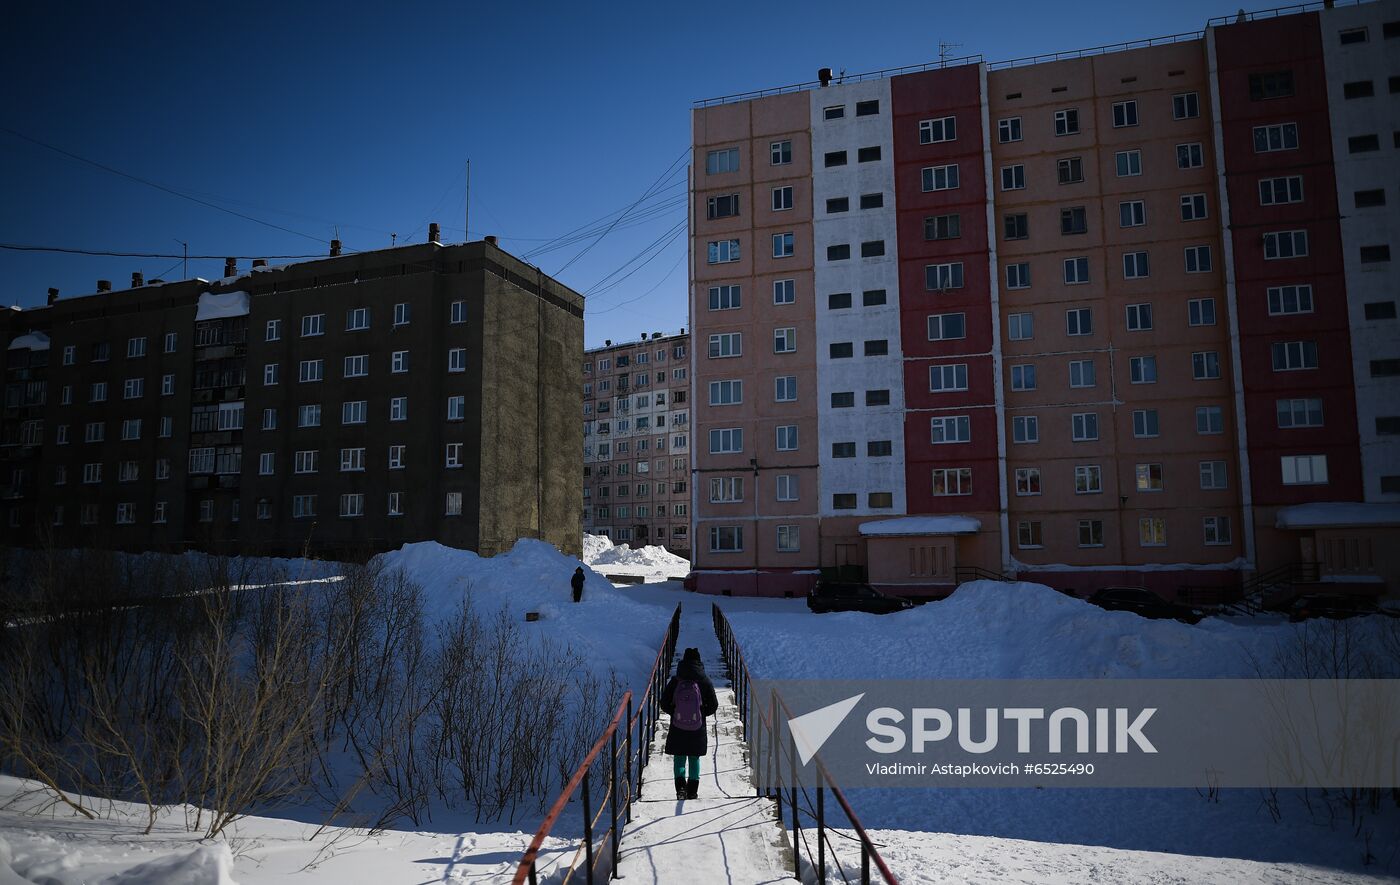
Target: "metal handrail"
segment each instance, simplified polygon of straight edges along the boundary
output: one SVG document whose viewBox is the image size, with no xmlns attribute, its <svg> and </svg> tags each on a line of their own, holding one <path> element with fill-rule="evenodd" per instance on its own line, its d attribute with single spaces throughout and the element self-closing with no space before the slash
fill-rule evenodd
<svg viewBox="0 0 1400 885">
<path fill-rule="evenodd" d="M 1167 45 L 1201 39 L 1204 34 L 1202 30 L 1098 46 L 1036 55 L 988 63 L 988 70 L 998 70 L 1063 60 L 1095 56 L 1156 46 Z"/>
<path fill-rule="evenodd" d="M 1316 11 L 1337 6 L 1359 5 L 1370 0 L 1341 0 L 1341 2 L 1311 2 L 1271 8 L 1249 12 L 1243 12 L 1243 21 L 1250 21 L 1280 17 L 1287 15 Z M 1240 22 L 1240 12 L 1234 15 L 1218 16 L 1210 18 L 1207 23 L 1207 27 L 1212 27 L 1231 24 Z"/>
<path fill-rule="evenodd" d="M 673 613 L 647 682 L 641 693 L 642 702 L 634 712 L 632 691 L 625 692 L 614 715 L 550 808 L 521 858 L 512 881 L 513 885 L 536 884 L 538 854 L 543 843 L 576 791 L 580 794 L 584 835 L 562 882 L 568 883 L 579 868 L 579 853 L 583 854 L 584 881 L 590 885 L 603 859 L 608 858 L 608 877 L 615 877 L 619 853 L 620 825 L 631 820 L 632 802 L 642 794 L 644 763 L 650 754 L 656 723 L 659 718 L 662 681 L 669 672 L 678 636 L 681 608 L 679 603 Z M 590 774 L 606 745 L 606 789 L 595 810 L 590 795 Z M 607 807 L 609 817 L 607 831 L 596 841 L 594 829 Z M 619 748 L 619 725 L 624 723 L 625 727 Z M 619 763 L 623 769 L 619 784 Z"/>
<path fill-rule="evenodd" d="M 815 859 L 809 846 L 807 865 L 814 868 L 817 881 L 826 882 L 828 851 L 843 881 L 849 882 L 828 834 L 846 835 L 825 823 L 825 792 L 830 792 L 851 824 L 860 845 L 860 885 L 870 885 L 872 863 L 886 885 L 898 885 L 898 880 L 879 853 L 878 848 L 865 830 L 843 792 L 834 782 L 819 755 L 813 758 L 816 773 L 815 802 L 798 779 L 796 748 L 790 733 L 786 742 L 779 740 L 777 728 L 779 710 L 792 719 L 791 711 L 776 690 L 771 693 L 768 714 L 752 693 L 750 671 L 729 621 L 717 604 L 712 604 L 712 617 L 725 662 L 730 674 L 741 723 L 754 742 L 749 765 L 754 769 L 756 797 L 765 798 L 767 779 L 761 776 L 760 769 L 777 777 L 778 789 L 766 797 L 774 799 L 780 825 L 783 821 L 784 789 L 783 767 L 786 760 L 789 770 L 787 797 L 794 862 L 794 875 L 803 879 L 803 860 L 800 846 L 805 843 L 801 821 L 803 815 L 815 822 L 817 833 Z M 799 807 L 799 794 L 807 807 Z"/>
<path fill-rule="evenodd" d="M 854 74 L 835 75 L 831 80 L 839 85 L 848 82 L 862 82 L 868 80 L 883 79 L 899 75 L 953 67 L 982 62 L 984 58 L 980 53 L 966 56 Z M 805 82 L 705 99 L 696 100 L 691 104 L 695 108 L 702 108 L 821 88 L 822 84 L 819 80 Z"/>
</svg>

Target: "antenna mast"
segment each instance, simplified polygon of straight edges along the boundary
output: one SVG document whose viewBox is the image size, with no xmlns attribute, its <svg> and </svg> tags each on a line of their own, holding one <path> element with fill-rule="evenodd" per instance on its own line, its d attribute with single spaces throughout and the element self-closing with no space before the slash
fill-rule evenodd
<svg viewBox="0 0 1400 885">
<path fill-rule="evenodd" d="M 950 55 L 950 50 L 960 48 L 964 45 L 960 43 L 951 43 L 944 41 L 940 41 L 938 45 L 939 47 L 939 64 L 940 68 L 947 66 L 947 62 Z"/>
<path fill-rule="evenodd" d="M 464 221 L 464 242 L 470 241 L 469 219 L 470 201 L 470 190 L 471 162 L 469 158 L 466 161 L 466 183 L 465 198 Z"/>
</svg>

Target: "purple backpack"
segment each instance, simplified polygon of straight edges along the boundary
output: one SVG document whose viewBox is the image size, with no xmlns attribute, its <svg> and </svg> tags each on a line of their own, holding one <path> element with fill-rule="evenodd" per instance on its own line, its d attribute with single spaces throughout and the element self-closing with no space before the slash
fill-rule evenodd
<svg viewBox="0 0 1400 885">
<path fill-rule="evenodd" d="M 682 680 L 677 683 L 674 694 L 674 712 L 672 716 L 672 726 L 687 731 L 694 731 L 703 728 L 701 692 L 699 683 L 693 680 Z"/>
</svg>

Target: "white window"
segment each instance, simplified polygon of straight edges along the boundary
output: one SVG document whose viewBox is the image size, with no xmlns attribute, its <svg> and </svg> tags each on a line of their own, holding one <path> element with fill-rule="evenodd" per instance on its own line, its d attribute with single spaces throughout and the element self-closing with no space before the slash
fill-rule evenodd
<svg viewBox="0 0 1400 885">
<path fill-rule="evenodd" d="M 275 473 L 275 452 L 265 452 L 259 454 L 259 475 L 269 476 Z"/>
<path fill-rule="evenodd" d="M 105 441 L 105 423 L 101 422 L 88 422 L 85 427 L 85 442 L 90 443 Z"/>
<path fill-rule="evenodd" d="M 1028 262 L 1009 264 L 1005 267 L 1006 278 L 1006 289 L 1020 289 L 1029 288 L 1031 284 L 1031 268 Z"/>
<path fill-rule="evenodd" d="M 1063 109 L 1054 112 L 1055 135 L 1061 136 L 1079 133 L 1078 109 Z"/>
<path fill-rule="evenodd" d="M 776 402 L 792 402 L 797 400 L 797 380 L 796 376 L 779 376 L 775 378 L 775 390 L 774 397 Z"/>
<path fill-rule="evenodd" d="M 391 357 L 391 373 L 397 374 L 407 372 L 409 363 L 409 352 L 405 350 L 392 352 Z"/>
<path fill-rule="evenodd" d="M 1069 363 L 1070 388 L 1090 388 L 1096 386 L 1096 378 L 1095 363 L 1091 358 L 1086 360 L 1074 360 Z"/>
<path fill-rule="evenodd" d="M 1206 194 L 1202 193 L 1182 195 L 1180 199 L 1181 221 L 1187 221 L 1199 220 L 1208 218 Z"/>
<path fill-rule="evenodd" d="M 1039 443 L 1038 424 L 1038 416 L 1013 416 L 1012 420 L 1013 436 L 1013 443 Z"/>
<path fill-rule="evenodd" d="M 152 522 L 156 524 L 163 524 L 167 522 L 168 501 L 159 501 L 154 503 Z"/>
<path fill-rule="evenodd" d="M 1187 273 L 1206 273 L 1212 271 L 1212 259 L 1210 247 L 1206 245 L 1186 246 L 1184 251 L 1185 261 L 1185 268 Z"/>
<path fill-rule="evenodd" d="M 310 474 L 318 472 L 319 450 L 302 450 L 296 452 L 294 456 L 294 472 L 297 474 Z"/>
<path fill-rule="evenodd" d="M 139 480 L 140 472 L 140 466 L 138 461 L 132 460 L 127 460 L 120 463 L 119 472 L 119 482 L 134 482 Z"/>
<path fill-rule="evenodd" d="M 147 338 L 143 336 L 138 337 L 133 337 L 128 340 L 127 355 L 128 358 L 137 358 L 146 356 L 147 346 Z"/>
<path fill-rule="evenodd" d="M 1063 266 L 1063 273 L 1064 283 L 1068 285 L 1079 284 L 1085 284 L 1089 282 L 1089 265 L 1087 256 L 1064 259 Z"/>
<path fill-rule="evenodd" d="M 972 494 L 972 476 L 970 467 L 938 468 L 932 470 L 932 494 L 936 496 L 959 496 Z"/>
<path fill-rule="evenodd" d="M 1199 485 L 1202 490 L 1223 490 L 1228 488 L 1228 475 L 1226 462 L 1222 460 L 1199 461 Z"/>
<path fill-rule="evenodd" d="M 1008 340 L 1032 340 L 1034 327 L 1032 313 L 1013 313 L 1008 316 Z"/>
<path fill-rule="evenodd" d="M 783 186 L 771 188 L 771 206 L 773 211 L 784 211 L 793 209 L 793 186 Z"/>
<path fill-rule="evenodd" d="M 301 337 L 307 337 L 318 336 L 324 334 L 324 314 L 304 315 L 301 322 Z"/>
<path fill-rule="evenodd" d="M 404 514 L 402 502 L 402 492 L 394 491 L 387 494 L 387 516 L 401 516 Z"/>
<path fill-rule="evenodd" d="M 776 526 L 776 546 L 777 552 L 796 552 L 800 550 L 800 535 L 799 526 L 785 524 Z"/>
<path fill-rule="evenodd" d="M 1133 100 L 1114 103 L 1112 107 L 1113 117 L 1113 127 L 1118 128 L 1138 125 L 1137 101 Z"/>
<path fill-rule="evenodd" d="M 1313 290 L 1310 284 L 1270 287 L 1266 290 L 1269 315 L 1282 315 L 1310 313 L 1314 312 Z"/>
<path fill-rule="evenodd" d="M 369 309 L 363 308 L 354 308 L 347 311 L 345 329 L 349 331 L 367 330 L 369 327 Z"/>
<path fill-rule="evenodd" d="M 1093 331 L 1092 314 L 1091 308 L 1076 308 L 1066 310 L 1066 334 L 1070 336 L 1084 336 L 1091 335 Z"/>
<path fill-rule="evenodd" d="M 743 491 L 744 481 L 742 477 L 718 477 L 710 479 L 709 488 L 709 502 L 714 503 L 726 503 L 741 502 L 744 497 Z"/>
<path fill-rule="evenodd" d="M 726 149 L 714 150 L 707 152 L 706 161 L 706 174 L 717 174 L 739 171 L 740 154 L 737 148 Z"/>
<path fill-rule="evenodd" d="M 346 425 L 359 424 L 365 423 L 367 419 L 367 401 L 362 400 L 358 401 L 347 401 L 342 404 L 342 424 Z"/>
<path fill-rule="evenodd" d="M 164 353 L 172 353 L 176 352 L 178 343 L 178 333 L 174 332 L 167 332 L 164 337 Z"/>
<path fill-rule="evenodd" d="M 1198 92 L 1189 92 L 1173 95 L 1173 118 L 1179 120 L 1200 117 Z"/>
<path fill-rule="evenodd" d="M 411 316 L 411 305 L 408 303 L 396 303 L 394 307 L 393 322 L 393 326 L 396 327 L 409 324 Z"/>
<path fill-rule="evenodd" d="M 1210 516 L 1202 518 L 1203 536 L 1203 543 L 1208 546 L 1228 545 L 1232 542 L 1231 524 L 1229 516 Z"/>
<path fill-rule="evenodd" d="M 1116 152 L 1115 157 L 1116 173 L 1117 177 L 1129 177 L 1142 175 L 1141 151 L 1135 149 Z"/>
<path fill-rule="evenodd" d="M 931 264 L 925 266 L 925 288 L 929 291 L 942 292 L 951 289 L 956 289 L 964 287 L 964 262 L 951 262 L 953 263 Z"/>
<path fill-rule="evenodd" d="M 67 445 L 69 442 L 68 436 L 69 430 L 69 425 L 63 424 L 56 427 L 56 437 L 55 441 L 57 445 Z"/>
<path fill-rule="evenodd" d="M 466 371 L 466 348 L 451 348 L 448 352 L 448 373 L 458 373 Z"/>
<path fill-rule="evenodd" d="M 101 482 L 102 470 L 102 463 L 88 463 L 84 465 L 83 482 L 87 484 L 97 484 Z"/>
<path fill-rule="evenodd" d="M 1303 202 L 1303 181 L 1301 176 L 1295 175 L 1261 179 L 1259 183 L 1259 196 L 1261 205 L 1273 205 Z"/>
<path fill-rule="evenodd" d="M 462 492 L 447 492 L 445 499 L 445 515 L 452 516 L 460 516 L 462 513 Z"/>
<path fill-rule="evenodd" d="M 461 324 L 466 322 L 467 314 L 465 301 L 458 300 L 451 302 L 450 309 L 450 318 L 449 322 L 452 324 Z"/>
<path fill-rule="evenodd" d="M 401 444 L 399 445 L 392 445 L 388 447 L 388 469 L 404 469 L 405 465 L 406 446 Z"/>
<path fill-rule="evenodd" d="M 743 526 L 711 526 L 709 531 L 710 541 L 710 551 L 715 553 L 724 552 L 743 552 Z"/>
<path fill-rule="evenodd" d="M 931 418 L 931 444 L 949 444 L 970 442 L 970 416 L 944 416 Z"/>
<path fill-rule="evenodd" d="M 1130 382 L 1134 384 L 1146 384 L 1157 383 L 1157 365 L 1155 356 L 1139 356 L 1130 358 Z"/>
<path fill-rule="evenodd" d="M 722 380 L 710 382 L 709 387 L 709 404 L 713 406 L 738 404 L 742 402 L 742 380 Z"/>
<path fill-rule="evenodd" d="M 341 448 L 340 453 L 340 471 L 345 472 L 360 472 L 365 470 L 365 448 L 361 447 Z"/>
<path fill-rule="evenodd" d="M 1324 425 L 1322 400 L 1318 398 L 1299 398 L 1295 399 L 1285 399 L 1276 401 L 1277 426 L 1282 429 L 1305 427 L 1320 427 Z"/>
<path fill-rule="evenodd" d="M 1308 255 L 1308 239 L 1306 230 L 1293 230 L 1289 231 L 1268 232 L 1263 235 L 1264 249 L 1264 256 L 1266 260 L 1273 260 L 1303 257 Z"/>
<path fill-rule="evenodd" d="M 770 165 L 786 165 L 792 163 L 792 144 L 790 140 L 784 140 L 770 143 Z"/>
<path fill-rule="evenodd" d="M 796 351 L 796 332 L 795 327 L 774 329 L 774 353 L 788 353 Z"/>
<path fill-rule="evenodd" d="M 1130 304 L 1126 306 L 1126 326 L 1129 331 L 1144 331 L 1153 329 L 1152 305 L 1148 303 Z"/>
<path fill-rule="evenodd" d="M 278 363 L 269 363 L 264 365 L 264 386 L 273 386 L 279 384 L 279 371 L 280 367 Z"/>
<path fill-rule="evenodd" d="M 1216 435 L 1224 433 L 1224 420 L 1223 407 L 1218 406 L 1200 406 L 1195 408 L 1196 427 L 1197 433 L 1201 435 Z"/>
<path fill-rule="evenodd" d="M 1124 279 L 1141 279 L 1149 276 L 1149 253 L 1145 251 L 1125 252 L 1122 258 Z"/>
<path fill-rule="evenodd" d="M 353 355 L 344 357 L 343 366 L 343 374 L 345 378 L 356 377 L 365 377 L 368 373 L 368 355 Z"/>
<path fill-rule="evenodd" d="M 122 425 L 121 440 L 138 440 L 141 435 L 142 419 L 124 419 Z"/>
<path fill-rule="evenodd" d="M 788 474 L 781 474 L 776 476 L 776 500 L 786 502 L 798 501 L 799 497 L 797 476 Z"/>
<path fill-rule="evenodd" d="M 1297 149 L 1299 145 L 1297 123 L 1286 123 L 1253 127 L 1253 138 L 1255 153 L 1261 153 Z"/>
<path fill-rule="evenodd" d="M 155 466 L 155 480 L 164 480 L 169 479 L 171 472 L 170 458 L 157 458 Z"/>
<path fill-rule="evenodd" d="M 452 421 L 457 421 L 464 420 L 465 416 L 465 396 L 458 395 L 448 397 L 447 402 L 447 420 Z M 607 422 L 603 422 L 603 426 L 607 426 Z"/>
<path fill-rule="evenodd" d="M 1098 417 L 1097 413 L 1089 412 L 1085 413 L 1072 413 L 1072 440 L 1077 442 L 1082 441 L 1091 441 L 1099 439 Z"/>
<path fill-rule="evenodd" d="M 1208 380 L 1219 379 L 1221 375 L 1219 353 L 1214 351 L 1194 352 L 1192 356 L 1193 376 L 1194 380 Z"/>
<path fill-rule="evenodd" d="M 265 341 L 271 342 L 281 340 L 281 319 L 273 319 L 267 321 L 265 327 Z"/>
<path fill-rule="evenodd" d="M 72 404 L 72 385 L 65 385 L 61 388 L 60 399 L 60 404 L 66 406 Z"/>
<path fill-rule="evenodd" d="M 364 515 L 364 495 L 360 493 L 348 493 L 340 495 L 340 516 L 349 518 L 360 517 Z"/>
<path fill-rule="evenodd" d="M 90 389 L 90 402 L 105 402 L 107 398 L 107 382 L 92 382 Z"/>
<path fill-rule="evenodd" d="M 798 447 L 798 425 L 780 425 L 776 427 L 776 447 L 778 451 L 795 451 Z"/>
<path fill-rule="evenodd" d="M 462 457 L 463 444 L 459 442 L 455 443 L 447 443 L 445 449 L 445 468 L 460 468 L 463 466 Z"/>
<path fill-rule="evenodd" d="M 710 311 L 736 309 L 741 307 L 741 287 L 737 285 L 721 285 L 708 287 L 708 303 Z"/>
<path fill-rule="evenodd" d="M 1136 438 L 1154 438 L 1160 435 L 1159 415 L 1157 410 L 1153 409 L 1137 410 L 1132 412 L 1133 422 L 1133 433 Z"/>
<path fill-rule="evenodd" d="M 1120 227 L 1126 228 L 1145 225 L 1145 202 L 1141 200 L 1119 202 L 1120 220 Z"/>
<path fill-rule="evenodd" d="M 946 364 L 930 366 L 930 392 L 944 392 L 967 391 L 968 385 L 967 364 Z"/>
<path fill-rule="evenodd" d="M 120 503 L 117 505 L 116 524 L 133 524 L 135 521 L 135 507 L 134 503 Z"/>
<path fill-rule="evenodd" d="M 1317 369 L 1318 364 L 1317 344 L 1313 341 L 1276 342 L 1271 345 L 1272 367 L 1274 372 Z"/>
<path fill-rule="evenodd" d="M 791 279 L 775 280 L 773 286 L 773 300 L 774 304 L 791 304 L 795 302 L 795 281 Z"/>
<path fill-rule="evenodd" d="M 927 318 L 928 339 L 932 341 L 953 340 L 966 338 L 966 317 L 964 313 L 942 314 L 932 315 Z"/>
<path fill-rule="evenodd" d="M 775 258 L 792 257 L 794 254 L 794 235 L 791 231 L 772 235 L 772 256 Z"/>
<path fill-rule="evenodd" d="M 324 371 L 323 360 L 319 359 L 313 360 L 304 360 L 299 363 L 299 381 L 304 383 L 309 382 L 318 382 L 322 380 Z"/>
<path fill-rule="evenodd" d="M 1041 473 L 1040 468 L 1017 468 L 1014 475 L 1015 483 L 1015 493 L 1019 496 L 1031 496 L 1041 494 Z"/>
<path fill-rule="evenodd" d="M 298 410 L 298 427 L 317 427 L 321 425 L 321 404 L 301 405 Z"/>
<path fill-rule="evenodd" d="M 1159 463 L 1148 463 L 1135 465 L 1135 487 L 1138 492 L 1155 492 L 1162 491 L 1164 487 L 1163 465 Z"/>
<path fill-rule="evenodd" d="M 1001 167 L 1001 184 L 1002 190 L 1025 189 L 1025 169 L 1023 164 L 1014 164 Z"/>
<path fill-rule="evenodd" d="M 276 408 L 265 408 L 263 412 L 262 430 L 273 430 L 277 429 L 278 423 L 278 413 Z"/>
<path fill-rule="evenodd" d="M 959 168 L 957 164 L 949 164 L 940 166 L 923 168 L 921 173 L 922 179 L 922 191 L 927 192 L 959 188 Z"/>
<path fill-rule="evenodd" d="M 707 248 L 707 263 L 712 264 L 738 262 L 741 257 L 740 242 L 737 238 L 709 242 Z"/>
<path fill-rule="evenodd" d="M 316 495 L 296 495 L 293 499 L 293 518 L 310 518 L 316 515 Z"/>
<path fill-rule="evenodd" d="M 142 397 L 144 393 L 144 378 L 135 378 L 133 379 L 126 379 L 123 386 L 123 399 L 137 399 Z"/>
<path fill-rule="evenodd" d="M 1022 126 L 1020 117 L 1003 118 L 998 121 L 998 137 L 999 143 L 1017 142 L 1022 140 Z"/>
<path fill-rule="evenodd" d="M 926 144 L 956 140 L 956 118 L 952 116 L 919 121 L 919 144 Z M 999 121 L 1004 123 L 1009 121 Z"/>
<path fill-rule="evenodd" d="M 408 398 L 404 395 L 390 398 L 390 421 L 403 421 L 407 420 L 408 414 Z"/>
<path fill-rule="evenodd" d="M 710 335 L 708 343 L 708 358 L 720 358 L 737 357 L 742 355 L 742 333 L 736 332 L 732 333 L 722 333 Z"/>
<path fill-rule="evenodd" d="M 67 345 L 63 348 L 62 355 L 62 365 L 67 366 L 74 365 L 76 356 L 76 345 Z"/>
<path fill-rule="evenodd" d="M 1193 326 L 1212 326 L 1216 324 L 1215 298 L 1188 299 L 1188 325 Z"/>
<path fill-rule="evenodd" d="M 1161 517 L 1141 517 L 1139 521 L 1139 536 L 1140 546 L 1147 547 L 1165 546 L 1166 542 L 1165 519 Z"/>
</svg>

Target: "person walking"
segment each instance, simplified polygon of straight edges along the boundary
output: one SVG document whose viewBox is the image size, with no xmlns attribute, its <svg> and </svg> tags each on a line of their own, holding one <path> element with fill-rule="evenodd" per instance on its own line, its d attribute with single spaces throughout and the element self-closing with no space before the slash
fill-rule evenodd
<svg viewBox="0 0 1400 885">
<path fill-rule="evenodd" d="M 697 798 L 700 770 L 700 757 L 707 753 L 706 719 L 716 713 L 718 705 L 714 688 L 705 671 L 698 649 L 692 647 L 685 650 L 674 675 L 664 687 L 660 708 L 671 717 L 664 752 L 674 757 L 673 768 L 677 800 Z"/>
<path fill-rule="evenodd" d="M 571 579 L 572 593 L 572 598 L 574 603 L 582 602 L 581 601 L 585 577 L 582 567 L 578 567 L 573 575 Z"/>
</svg>

